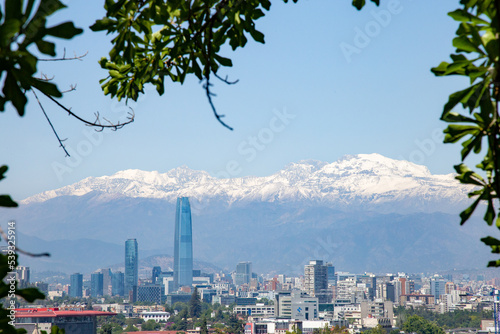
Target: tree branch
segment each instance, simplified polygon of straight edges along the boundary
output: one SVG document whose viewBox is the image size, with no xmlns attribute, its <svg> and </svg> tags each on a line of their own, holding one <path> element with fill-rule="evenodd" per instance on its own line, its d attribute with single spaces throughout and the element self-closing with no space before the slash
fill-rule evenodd
<svg viewBox="0 0 500 334">
<path fill-rule="evenodd" d="M 40 91 L 42 93 L 48 98 L 61 108 L 67 112 L 71 116 L 72 116 L 88 126 L 100 128 L 101 132 L 104 128 L 110 128 L 114 130 L 120 129 L 126 125 L 131 123 L 134 121 L 135 115 L 133 111 L 128 113 L 127 121 L 123 123 L 118 122 L 117 124 L 102 124 L 100 120 L 98 111 L 96 114 L 96 120 L 93 122 L 88 121 L 80 117 L 74 113 L 68 108 L 63 105 L 51 96 L 44 93 Z"/>
<path fill-rule="evenodd" d="M 67 58 L 66 55 L 66 49 L 64 49 L 63 57 L 61 58 L 56 58 L 40 59 L 39 57 L 38 61 L 57 61 L 76 60 L 80 60 L 88 54 L 88 51 L 83 54 L 84 55 L 77 56 L 76 53 L 73 57 Z"/>
<path fill-rule="evenodd" d="M 61 148 L 62 148 L 66 155 L 66 157 L 69 157 L 70 155 L 63 143 L 66 139 L 64 139 L 62 140 L 59 136 L 52 123 L 50 119 L 44 109 L 35 91 L 33 89 L 32 91 L 39 105 L 49 124 L 59 143 Z"/>
<path fill-rule="evenodd" d="M 14 251 L 31 257 L 50 257 L 50 254 L 45 252 L 46 253 L 33 253 L 25 251 L 21 249 L 16 246 Z M 9 243 L 9 239 L 5 232 L 4 231 L 0 225 L 0 234 L 7 243 Z"/>
</svg>

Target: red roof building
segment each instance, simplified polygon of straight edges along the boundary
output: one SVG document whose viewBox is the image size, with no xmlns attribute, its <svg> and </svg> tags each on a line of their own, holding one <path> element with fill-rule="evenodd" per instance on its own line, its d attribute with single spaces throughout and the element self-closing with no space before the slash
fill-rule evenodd
<svg viewBox="0 0 500 334">
<path fill-rule="evenodd" d="M 97 334 L 97 316 L 113 316 L 117 313 L 86 310 L 74 309 L 44 308 L 26 308 L 15 310 L 15 328 L 24 328 L 28 334 L 32 334 L 39 333 L 43 330 L 50 332 L 52 326 L 56 325 L 58 327 L 65 330 L 66 333 L 79 334 Z"/>
</svg>

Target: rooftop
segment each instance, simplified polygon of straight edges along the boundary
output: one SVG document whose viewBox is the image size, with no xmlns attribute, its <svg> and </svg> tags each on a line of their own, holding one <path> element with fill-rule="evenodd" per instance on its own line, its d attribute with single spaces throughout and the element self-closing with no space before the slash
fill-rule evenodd
<svg viewBox="0 0 500 334">
<path fill-rule="evenodd" d="M 97 311 L 89 310 L 59 310 L 59 308 L 22 308 L 20 309 L 15 309 L 16 313 L 16 318 L 39 317 L 54 317 L 87 316 L 111 316 L 116 315 L 116 313 L 110 312 Z"/>
</svg>

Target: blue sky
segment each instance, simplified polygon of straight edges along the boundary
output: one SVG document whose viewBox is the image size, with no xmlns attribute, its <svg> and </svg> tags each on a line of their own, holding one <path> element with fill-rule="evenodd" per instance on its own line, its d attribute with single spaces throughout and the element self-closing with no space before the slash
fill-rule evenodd
<svg viewBox="0 0 500 334">
<path fill-rule="evenodd" d="M 441 133 L 446 125 L 438 119 L 449 94 L 468 84 L 463 78 L 435 78 L 429 69 L 447 59 L 453 50 L 451 43 L 457 24 L 445 14 L 458 7 L 458 1 L 445 0 L 437 1 L 383 0 L 379 8 L 370 3 L 362 12 L 355 11 L 348 0 L 301 0 L 297 4 L 274 1 L 270 12 L 257 22 L 257 28 L 266 35 L 266 44 L 251 42 L 244 48 L 233 52 L 228 49 L 225 54 L 233 59 L 233 68 L 222 69 L 221 74 L 241 81 L 233 87 L 214 81 L 215 105 L 235 131 L 229 131 L 218 123 L 213 116 L 200 83 L 192 77 L 183 86 L 167 82 L 165 95 L 159 97 L 151 87 L 137 103 L 130 103 L 136 114 L 135 122 L 116 132 L 108 131 L 98 134 L 68 116 L 47 100 L 44 105 L 60 135 L 73 153 L 71 159 L 65 157 L 32 95 L 28 94 L 29 104 L 26 115 L 21 119 L 10 106 L 1 116 L 0 130 L 2 163 L 10 166 L 6 181 L 1 182 L 0 193 L 9 193 L 17 200 L 48 190 L 71 184 L 89 176 L 100 176 L 131 168 L 164 172 L 182 165 L 220 176 L 270 175 L 290 163 L 305 159 L 314 159 L 332 162 L 347 154 L 378 153 L 394 159 L 404 159 L 425 165 L 435 174 L 452 173 L 452 165 L 459 161 L 459 146 L 441 144 Z M 109 51 L 111 36 L 91 32 L 88 26 L 104 15 L 101 1 L 67 1 L 68 7 L 53 18 L 52 23 L 72 20 L 86 32 L 70 41 L 58 40 L 59 52 L 66 48 L 67 55 L 89 53 L 82 61 L 41 63 L 38 69 L 52 77 L 62 90 L 76 83 L 77 90 L 66 95 L 61 101 L 81 116 L 91 119 L 96 111 L 113 121 L 123 120 L 128 109 L 123 102 L 117 102 L 102 94 L 98 81 L 106 75 L 96 62 Z"/>
</svg>

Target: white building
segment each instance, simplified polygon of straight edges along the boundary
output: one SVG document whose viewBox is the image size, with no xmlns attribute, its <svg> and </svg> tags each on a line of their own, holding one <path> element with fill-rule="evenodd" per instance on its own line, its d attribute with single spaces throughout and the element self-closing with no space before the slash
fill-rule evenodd
<svg viewBox="0 0 500 334">
<path fill-rule="evenodd" d="M 149 320 L 154 320 L 155 322 L 166 321 L 168 320 L 170 316 L 170 312 L 156 311 L 144 311 L 139 314 L 139 317 L 143 319 L 146 323 Z"/>
</svg>

